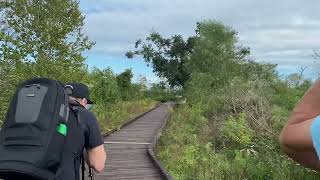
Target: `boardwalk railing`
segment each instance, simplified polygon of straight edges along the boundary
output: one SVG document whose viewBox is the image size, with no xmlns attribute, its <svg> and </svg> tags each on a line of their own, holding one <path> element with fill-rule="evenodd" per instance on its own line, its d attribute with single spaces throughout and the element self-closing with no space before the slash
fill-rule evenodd
<svg viewBox="0 0 320 180">
<path fill-rule="evenodd" d="M 168 113 L 167 118 L 166 116 L 164 122 L 162 126 L 158 131 L 157 135 L 154 138 L 151 145 L 148 148 L 148 154 L 152 160 L 156 167 L 157 166 L 160 170 L 160 172 L 163 178 L 164 179 L 168 180 L 172 180 L 173 179 L 171 175 L 167 172 L 159 160 L 158 161 L 153 150 L 156 146 L 160 137 L 161 137 L 163 129 L 164 129 L 166 125 L 168 120 L 170 119 L 171 113 Z M 174 105 L 173 103 L 172 106 Z M 170 106 L 169 108 L 171 108 Z"/>
</svg>

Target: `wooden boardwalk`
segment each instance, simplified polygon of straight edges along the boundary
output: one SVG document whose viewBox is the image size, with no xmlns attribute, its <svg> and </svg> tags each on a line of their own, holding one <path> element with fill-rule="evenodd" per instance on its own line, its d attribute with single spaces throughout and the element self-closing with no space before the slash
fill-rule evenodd
<svg viewBox="0 0 320 180">
<path fill-rule="evenodd" d="M 94 179 L 97 180 L 114 180 L 118 179 L 139 180 L 159 180 L 164 178 L 161 175 L 160 168 L 154 164 L 147 152 L 148 148 L 152 144 L 154 139 L 163 126 L 170 113 L 169 108 L 174 105 L 171 103 L 165 103 L 152 110 L 131 123 L 125 126 L 121 129 L 111 134 L 105 138 L 105 146 L 107 154 L 107 159 L 104 173 L 99 174 L 95 174 Z"/>
</svg>

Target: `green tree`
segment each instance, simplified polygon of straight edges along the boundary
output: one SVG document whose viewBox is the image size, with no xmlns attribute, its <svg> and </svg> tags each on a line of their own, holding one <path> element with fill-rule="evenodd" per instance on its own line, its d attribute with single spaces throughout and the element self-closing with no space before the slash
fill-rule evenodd
<svg viewBox="0 0 320 180">
<path fill-rule="evenodd" d="M 223 73 L 225 77 L 218 77 L 221 84 L 229 75 L 225 73 L 236 72 L 232 69 L 237 68 L 235 64 L 239 64 L 239 61 L 244 60 L 246 56 L 250 53 L 249 48 L 237 46 L 237 33 L 232 28 L 225 26 L 221 23 L 214 21 L 204 21 L 197 24 L 196 35 L 190 37 L 185 41 L 181 35 L 176 35 L 169 38 L 164 38 L 157 32 L 152 33 L 147 37 L 145 41 L 139 40 L 135 44 L 136 51 L 130 51 L 126 54 L 128 58 L 132 58 L 135 55 L 141 55 L 147 63 L 150 63 L 154 69 L 154 72 L 161 77 L 166 78 L 171 87 L 180 86 L 185 87 L 186 83 L 190 78 L 193 72 L 209 72 L 214 73 L 211 75 Z"/>
<path fill-rule="evenodd" d="M 1 93 L 0 98 L 2 105 L 0 105 L 0 118 L 2 119 L 9 100 L 17 84 L 28 78 L 38 76 L 43 76 L 58 79 L 63 82 L 68 81 L 80 81 L 85 79 L 87 71 L 84 62 L 85 58 L 83 57 L 82 52 L 91 48 L 94 45 L 82 31 L 84 18 L 79 9 L 79 3 L 74 0 L 50 0 L 46 1 L 38 0 L 6 0 L 0 2 L 0 89 Z"/>
<path fill-rule="evenodd" d="M 279 77 L 276 69 L 277 65 L 273 64 L 268 64 L 270 63 L 264 64 L 260 63 L 249 60 L 245 63 L 241 65 L 241 69 L 240 69 L 243 79 L 252 80 L 258 80 L 256 79 L 264 80 L 268 82 L 273 82 L 279 80 Z"/>
<path fill-rule="evenodd" d="M 128 100 L 132 97 L 130 97 L 131 91 L 132 86 L 131 81 L 133 77 L 132 70 L 130 69 L 126 69 L 125 71 L 118 75 L 117 76 L 116 78 L 119 89 L 121 94 L 122 100 Z"/>
<path fill-rule="evenodd" d="M 81 79 L 85 73 L 84 58 L 81 53 L 91 48 L 93 44 L 82 32 L 84 18 L 79 9 L 79 3 L 74 0 L 51 0 L 47 1 L 37 0 L 8 0 L 1 3 L 1 13 L 3 17 L 0 22 L 0 59 L 3 64 L 12 66 L 14 69 L 19 71 L 19 66 L 23 65 L 23 69 L 28 69 L 25 77 L 36 76 L 45 76 L 67 81 Z"/>
<path fill-rule="evenodd" d="M 225 84 L 229 82 L 235 75 L 240 73 L 240 65 L 245 62 L 245 58 L 250 52 L 248 48 L 244 48 L 237 45 L 237 33 L 231 28 L 226 26 L 221 23 L 214 21 L 204 21 L 197 24 L 197 38 L 195 42 L 194 50 L 186 66 L 188 71 L 192 74 L 199 73 L 204 73 L 210 76 L 211 79 L 207 79 L 208 85 L 212 87 L 217 87 Z"/>
<path fill-rule="evenodd" d="M 171 87 L 179 86 L 184 86 L 189 77 L 189 72 L 185 69 L 185 65 L 186 61 L 192 52 L 194 47 L 194 37 L 190 37 L 185 41 L 181 35 L 175 35 L 170 38 L 166 38 L 162 37 L 159 33 L 153 32 L 148 36 L 144 42 L 142 40 L 138 40 L 135 45 L 136 51 L 130 51 L 125 54 L 129 58 L 133 58 L 134 55 L 141 55 L 147 63 L 151 64 L 155 73 L 160 77 L 166 78 L 169 83 Z"/>
<path fill-rule="evenodd" d="M 215 96 L 216 91 L 223 91 L 223 88 L 227 88 L 234 77 L 247 75 L 249 77 L 253 76 L 252 74 L 248 74 L 247 69 L 254 66 L 254 64 L 249 65 L 248 61 L 246 57 L 250 52 L 248 48 L 238 45 L 237 34 L 235 30 L 220 23 L 215 21 L 204 21 L 197 24 L 195 44 L 193 52 L 185 65 L 185 67 L 190 74 L 190 77 L 185 86 L 187 99 L 191 104 L 200 103 L 205 106 L 208 104 L 211 97 Z"/>
<path fill-rule="evenodd" d="M 119 101 L 120 101 L 121 95 L 117 84 L 116 77 L 110 68 L 105 69 L 101 70 L 94 68 L 92 72 L 91 72 L 89 76 L 90 82 L 91 95 L 97 106 L 98 106 L 104 109 L 101 110 L 105 110 L 106 107 L 109 107 Z"/>
</svg>

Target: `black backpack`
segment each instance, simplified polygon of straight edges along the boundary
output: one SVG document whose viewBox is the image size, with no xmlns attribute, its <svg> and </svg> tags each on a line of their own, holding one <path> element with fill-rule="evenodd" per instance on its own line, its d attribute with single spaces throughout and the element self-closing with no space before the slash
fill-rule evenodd
<svg viewBox="0 0 320 180">
<path fill-rule="evenodd" d="M 64 145 L 66 140 L 66 136 L 68 131 L 67 122 L 69 114 L 69 99 L 63 85 L 59 82 L 54 80 L 43 78 L 35 78 L 22 83 L 18 88 L 12 100 L 2 127 L 0 134 L 0 179 L 11 180 L 29 180 L 53 180 L 59 171 L 59 167 L 62 159 Z"/>
</svg>

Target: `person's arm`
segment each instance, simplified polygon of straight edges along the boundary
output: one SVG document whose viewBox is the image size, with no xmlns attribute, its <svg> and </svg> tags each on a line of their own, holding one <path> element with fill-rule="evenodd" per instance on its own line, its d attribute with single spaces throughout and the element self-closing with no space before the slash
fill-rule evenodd
<svg viewBox="0 0 320 180">
<path fill-rule="evenodd" d="M 280 144 L 283 151 L 291 158 L 301 164 L 307 167 L 320 171 L 320 165 L 313 143 L 311 135 L 311 126 L 314 120 L 320 113 L 320 82 L 318 79 L 313 86 L 306 92 L 301 101 L 297 104 L 283 129 L 279 138 Z M 320 136 L 320 130 L 319 133 Z"/>
<path fill-rule="evenodd" d="M 86 113 L 86 120 L 87 130 L 85 134 L 85 148 L 87 151 L 87 156 L 88 154 L 87 161 L 88 165 L 93 168 L 96 172 L 102 172 L 104 168 L 106 159 L 106 153 L 104 147 L 104 143 L 101 134 L 97 119 L 95 117 L 91 112 L 87 112 L 89 113 Z"/>
<path fill-rule="evenodd" d="M 89 149 L 87 150 L 88 156 L 88 165 L 94 169 L 96 171 L 100 173 L 103 171 L 105 164 L 106 156 L 106 154 L 103 143 L 102 145 L 100 145 L 91 149 Z"/>
</svg>

